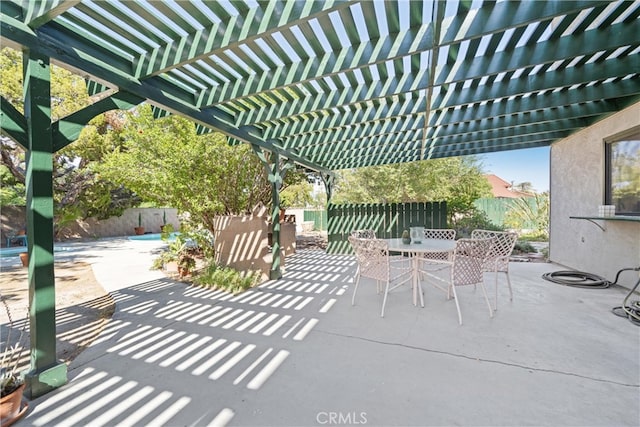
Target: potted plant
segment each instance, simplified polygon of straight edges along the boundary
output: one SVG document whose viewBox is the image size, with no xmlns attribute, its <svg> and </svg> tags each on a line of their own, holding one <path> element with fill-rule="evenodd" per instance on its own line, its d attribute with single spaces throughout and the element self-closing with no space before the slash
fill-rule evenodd
<svg viewBox="0 0 640 427">
<path fill-rule="evenodd" d="M 190 239 L 186 239 L 181 235 L 176 236 L 174 241 L 170 242 L 166 251 L 162 252 L 159 257 L 154 260 L 153 268 L 168 270 L 168 266 L 175 263 L 175 267 L 177 270 L 180 278 L 190 275 L 196 266 L 194 255 L 197 251 Z"/>
<path fill-rule="evenodd" d="M 136 235 L 143 235 L 145 230 L 144 231 L 144 227 L 142 225 L 142 217 L 141 212 L 139 212 L 138 217 L 138 226 L 133 228 Z"/>
<path fill-rule="evenodd" d="M 11 425 L 25 414 L 28 407 L 28 403 L 22 401 L 25 386 L 24 379 L 19 370 L 22 346 L 21 344 L 26 324 L 20 329 L 18 340 L 12 344 L 11 337 L 11 333 L 14 329 L 13 320 L 4 296 L 0 293 L 0 299 L 9 319 L 8 330 L 7 336 L 3 338 L 3 343 L 2 352 L 0 358 L 0 423 L 3 427 Z"/>
<path fill-rule="evenodd" d="M 186 253 L 180 255 L 177 263 L 178 269 L 178 273 L 180 277 L 184 277 L 190 274 L 193 269 L 195 269 L 196 264 L 195 260 L 192 256 Z"/>
</svg>

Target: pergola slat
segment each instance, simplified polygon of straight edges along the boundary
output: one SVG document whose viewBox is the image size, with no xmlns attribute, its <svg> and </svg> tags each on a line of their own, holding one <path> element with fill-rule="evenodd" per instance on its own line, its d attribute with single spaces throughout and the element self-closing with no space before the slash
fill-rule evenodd
<svg viewBox="0 0 640 427">
<path fill-rule="evenodd" d="M 24 2 L 13 0 L 1 2 L 3 43 L 13 47 L 37 48 L 57 63 L 152 103 L 158 115 L 179 114 L 194 118 L 200 132 L 221 131 L 232 141 L 249 142 L 315 169 L 332 170 L 337 164 L 327 147 L 340 147 L 354 139 L 358 148 L 342 153 L 344 164 L 366 165 L 397 161 L 388 155 L 358 157 L 369 149 L 381 153 L 380 141 L 388 144 L 395 135 L 399 159 L 417 158 L 404 136 L 418 129 L 423 139 L 418 159 L 454 153 L 511 148 L 500 138 L 488 138 L 484 144 L 476 144 L 477 134 L 492 132 L 530 136 L 546 130 L 551 135 L 559 129 L 577 129 L 640 98 L 640 1 L 444 1 L 327 1 L 142 2 L 112 1 Z M 466 148 L 437 151 L 440 139 L 447 137 Z"/>
</svg>

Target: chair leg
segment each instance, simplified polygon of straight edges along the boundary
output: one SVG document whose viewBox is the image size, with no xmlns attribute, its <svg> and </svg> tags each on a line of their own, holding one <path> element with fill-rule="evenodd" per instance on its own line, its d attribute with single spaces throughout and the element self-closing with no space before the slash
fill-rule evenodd
<svg viewBox="0 0 640 427">
<path fill-rule="evenodd" d="M 510 294 L 510 300 L 513 301 L 513 296 L 511 284 L 510 279 L 509 271 L 508 270 L 504 273 L 506 274 L 508 286 Z"/>
<path fill-rule="evenodd" d="M 461 310 L 459 304 L 458 298 L 455 290 L 455 286 L 450 286 L 450 290 L 452 291 L 456 306 L 458 314 L 459 324 L 460 325 L 462 325 L 462 319 Z"/>
<path fill-rule="evenodd" d="M 360 279 L 360 277 L 359 270 L 356 274 L 356 280 L 354 288 L 354 290 L 352 298 L 352 306 L 355 305 L 355 300 L 356 294 Z"/>
<path fill-rule="evenodd" d="M 480 283 L 481 289 L 482 289 L 485 300 L 489 309 L 489 314 L 492 319 L 493 316 L 493 311 L 494 311 L 490 304 L 486 290 L 486 289 L 483 283 Z"/>
<path fill-rule="evenodd" d="M 497 310 L 498 290 L 498 278 L 499 272 L 495 270 L 494 274 L 495 278 L 495 310 Z M 505 273 L 509 290 L 510 296 L 510 301 L 513 301 L 513 296 L 511 284 L 510 280 L 510 276 L 508 271 L 502 273 Z"/>
<path fill-rule="evenodd" d="M 388 281 L 387 281 L 384 293 L 382 306 L 381 313 L 381 317 L 384 317 L 384 313 L 387 297 L 388 295 L 390 282 Z"/>
<path fill-rule="evenodd" d="M 494 270 L 495 288 L 495 310 L 497 311 L 498 292 L 498 274 L 497 270 Z"/>
</svg>

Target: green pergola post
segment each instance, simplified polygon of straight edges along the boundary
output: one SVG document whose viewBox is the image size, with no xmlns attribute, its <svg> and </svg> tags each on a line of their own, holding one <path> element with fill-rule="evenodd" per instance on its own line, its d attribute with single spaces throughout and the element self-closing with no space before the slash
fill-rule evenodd
<svg viewBox="0 0 640 427">
<path fill-rule="evenodd" d="M 284 165 L 280 165 L 280 155 L 276 152 L 271 152 L 269 156 L 258 146 L 252 144 L 254 151 L 263 163 L 267 171 L 269 181 L 271 185 L 272 199 L 272 211 L 271 215 L 272 225 L 272 264 L 269 276 L 272 280 L 278 279 L 282 277 L 281 266 L 281 255 L 280 232 L 281 228 L 280 221 L 280 198 L 279 194 L 286 172 L 295 166 L 292 161 L 287 161 Z"/>
<path fill-rule="evenodd" d="M 53 148 L 50 93 L 50 62 L 48 57 L 32 50 L 23 52 L 24 96 L 24 114 L 27 126 L 28 149 L 26 154 L 27 226 L 29 262 L 28 271 L 30 338 L 30 357 L 31 367 L 25 376 L 26 386 L 25 395 L 29 398 L 35 398 L 66 383 L 67 379 L 67 366 L 56 358 L 56 346 L 55 287 L 53 245 Z"/>
<path fill-rule="evenodd" d="M 332 197 L 333 192 L 333 188 L 335 181 L 335 175 L 331 173 L 321 173 L 320 175 L 323 182 L 325 186 L 325 190 L 327 198 L 327 206 L 330 202 Z"/>
<path fill-rule="evenodd" d="M 280 175 L 279 164 L 279 154 L 274 152 L 270 157 L 271 161 L 268 165 L 270 169 L 269 176 L 269 181 L 272 187 L 272 213 L 271 217 L 272 223 L 272 264 L 270 272 L 270 279 L 278 279 L 282 277 L 281 266 L 281 255 L 280 232 L 281 228 L 280 219 L 280 199 L 279 192 L 282 184 L 283 176 Z"/>
</svg>

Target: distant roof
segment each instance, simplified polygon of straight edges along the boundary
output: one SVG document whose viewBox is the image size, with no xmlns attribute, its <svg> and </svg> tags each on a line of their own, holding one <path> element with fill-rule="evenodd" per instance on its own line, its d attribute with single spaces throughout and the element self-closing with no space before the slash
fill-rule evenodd
<svg viewBox="0 0 640 427">
<path fill-rule="evenodd" d="M 157 108 L 157 114 L 177 113 L 195 120 L 201 133 L 216 130 L 228 135 L 230 143 L 251 143 L 313 169 L 327 172 L 351 168 L 546 146 L 640 100 L 640 1 L 581 0 L 573 1 L 362 0 L 178 1 L 39 1 L 0 0 L 0 45 L 34 51 L 104 87 L 125 97 L 146 100 Z"/>
<path fill-rule="evenodd" d="M 497 176 L 493 174 L 485 175 L 485 176 L 489 182 L 492 187 L 492 192 L 494 197 L 505 198 L 512 198 L 527 197 L 532 195 L 527 193 L 515 190 L 512 188 L 512 184 Z"/>
</svg>

